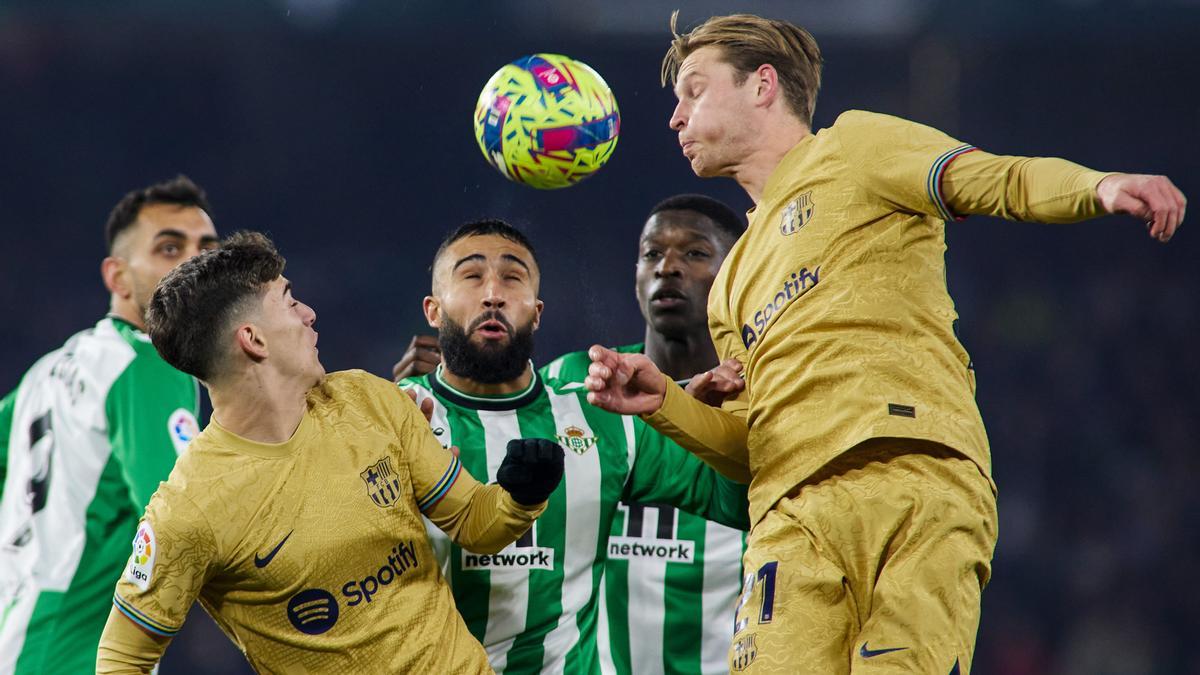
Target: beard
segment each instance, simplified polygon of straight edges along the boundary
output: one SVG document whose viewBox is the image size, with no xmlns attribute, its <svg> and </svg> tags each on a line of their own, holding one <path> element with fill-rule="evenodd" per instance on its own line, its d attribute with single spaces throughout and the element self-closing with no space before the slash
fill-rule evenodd
<svg viewBox="0 0 1200 675">
<path fill-rule="evenodd" d="M 533 321 L 518 330 L 514 329 L 504 316 L 498 312 L 487 312 L 478 317 L 465 329 L 448 317 L 443 317 L 442 325 L 439 330 L 438 341 L 446 368 L 456 375 L 484 384 L 498 384 L 515 380 L 523 374 L 533 351 Z M 470 340 L 470 336 L 479 325 L 491 319 L 502 323 L 508 332 L 510 339 L 506 345 L 492 345 L 478 346 Z"/>
</svg>

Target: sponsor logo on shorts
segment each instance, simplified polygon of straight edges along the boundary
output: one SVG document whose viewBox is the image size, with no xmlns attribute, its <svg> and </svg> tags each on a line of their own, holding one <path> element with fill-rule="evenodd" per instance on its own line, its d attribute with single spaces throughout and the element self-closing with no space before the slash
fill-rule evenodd
<svg viewBox="0 0 1200 675">
<path fill-rule="evenodd" d="M 609 558 L 626 560 L 635 559 L 648 559 L 672 562 L 693 563 L 695 542 L 687 540 L 659 540 L 635 537 L 625 537 L 613 536 L 609 538 L 608 552 Z"/>
<path fill-rule="evenodd" d="M 772 319 L 793 302 L 818 284 L 820 280 L 820 266 L 811 269 L 804 267 L 790 275 L 783 283 L 782 288 L 752 316 L 750 321 L 743 325 L 741 335 L 744 345 L 748 349 L 754 344 L 761 339 Z"/>
<path fill-rule="evenodd" d="M 780 231 L 783 236 L 794 234 L 811 220 L 814 210 L 814 204 L 812 200 L 812 190 L 802 194 L 787 205 L 782 214 L 780 224 Z"/>
<path fill-rule="evenodd" d="M 132 543 L 132 553 L 125 570 L 124 575 L 125 579 L 143 591 L 147 591 L 151 581 L 158 548 L 153 529 L 149 521 L 142 520 Z"/>
<path fill-rule="evenodd" d="M 200 432 L 198 423 L 191 411 L 179 407 L 168 417 L 168 432 L 177 454 L 182 454 L 189 444 Z"/>
<path fill-rule="evenodd" d="M 750 634 L 736 639 L 732 647 L 731 670 L 738 672 L 743 671 L 751 665 L 757 657 L 756 634 Z"/>
</svg>

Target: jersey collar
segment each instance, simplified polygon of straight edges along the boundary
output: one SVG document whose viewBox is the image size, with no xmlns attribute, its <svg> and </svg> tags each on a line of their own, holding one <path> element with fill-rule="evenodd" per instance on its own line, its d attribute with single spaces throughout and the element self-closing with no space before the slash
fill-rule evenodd
<svg viewBox="0 0 1200 675">
<path fill-rule="evenodd" d="M 499 411 L 514 410 L 531 404 L 541 395 L 543 388 L 541 376 L 530 361 L 530 366 L 533 376 L 528 387 L 521 391 L 511 394 L 486 396 L 461 392 L 446 382 L 442 375 L 444 367 L 441 363 L 429 378 L 430 387 L 436 395 L 458 406 L 476 410 Z"/>
</svg>

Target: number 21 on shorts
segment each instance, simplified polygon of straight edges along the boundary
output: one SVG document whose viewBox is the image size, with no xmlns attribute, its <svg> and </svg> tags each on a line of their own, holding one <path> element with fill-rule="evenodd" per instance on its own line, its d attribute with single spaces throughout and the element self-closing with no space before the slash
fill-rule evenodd
<svg viewBox="0 0 1200 675">
<path fill-rule="evenodd" d="M 764 564 L 755 572 L 748 572 L 745 577 L 742 593 L 736 607 L 734 633 L 739 633 L 746 629 L 749 625 L 752 614 L 757 608 L 757 624 L 767 624 L 772 622 L 778 561 L 772 561 Z M 756 586 L 760 589 L 758 596 L 760 602 L 755 606 L 746 607 L 754 595 L 754 590 Z"/>
</svg>

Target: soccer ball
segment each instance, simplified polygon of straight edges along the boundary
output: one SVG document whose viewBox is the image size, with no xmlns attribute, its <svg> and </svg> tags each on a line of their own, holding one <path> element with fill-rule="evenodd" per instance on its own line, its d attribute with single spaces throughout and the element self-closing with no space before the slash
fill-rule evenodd
<svg viewBox="0 0 1200 675">
<path fill-rule="evenodd" d="M 555 189 L 569 186 L 595 173 L 613 154 L 619 133 L 620 117 L 614 96 L 601 76 L 584 63 L 561 55 L 541 53 L 523 57 L 501 68 L 488 80 L 479 97 L 474 114 L 474 129 L 477 142 L 487 161 L 510 180 L 541 189 Z"/>
</svg>

